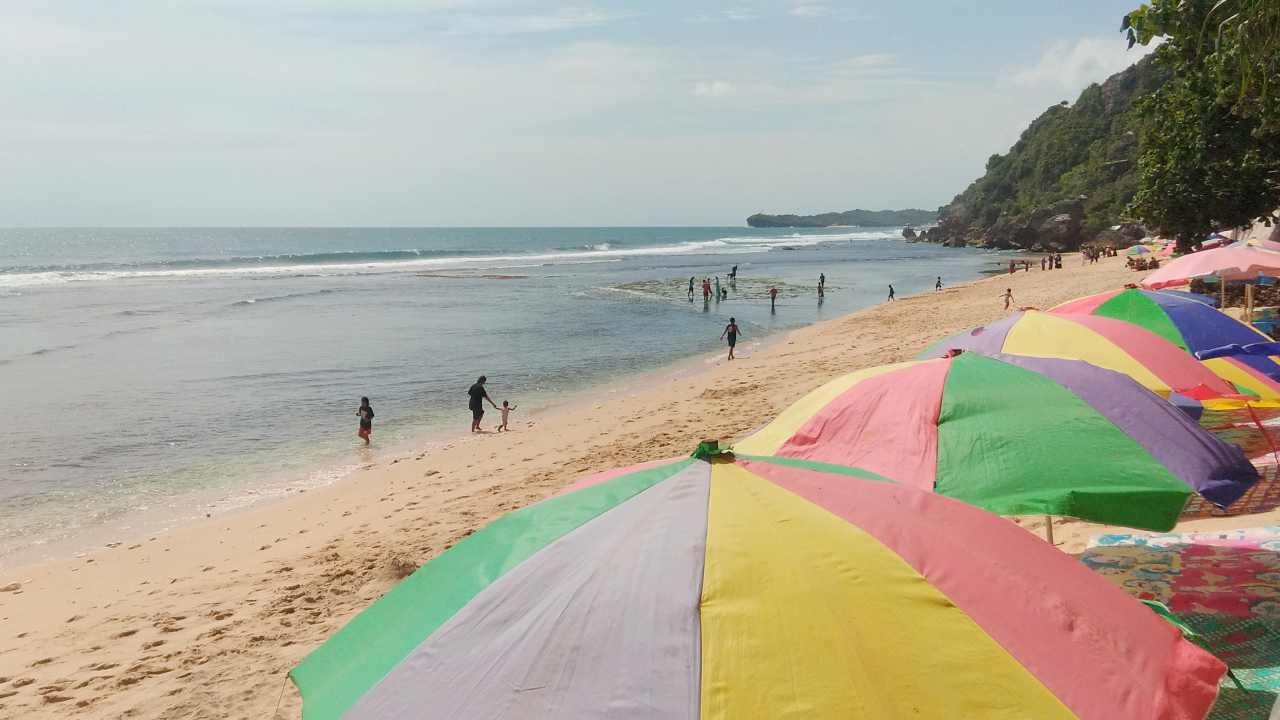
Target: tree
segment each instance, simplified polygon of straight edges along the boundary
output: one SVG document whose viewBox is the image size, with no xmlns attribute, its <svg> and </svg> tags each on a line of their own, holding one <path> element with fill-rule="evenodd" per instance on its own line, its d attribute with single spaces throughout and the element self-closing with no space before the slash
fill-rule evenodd
<svg viewBox="0 0 1280 720">
<path fill-rule="evenodd" d="M 1275 112 L 1280 106 L 1280 3 L 1275 0 L 1154 0 L 1125 16 L 1123 26 L 1132 44 L 1163 41 L 1154 53 L 1155 62 L 1172 72 L 1172 79 L 1138 104 L 1142 124 L 1139 163 L 1139 189 L 1132 208 L 1146 223 L 1175 236 L 1184 251 L 1215 229 L 1240 226 L 1257 219 L 1269 220 L 1280 201 L 1280 123 Z"/>
<path fill-rule="evenodd" d="M 1216 101 L 1212 90 L 1197 85 L 1205 83 L 1204 77 L 1176 78 L 1139 103 L 1139 111 L 1145 118 L 1139 157 L 1139 188 L 1132 205 L 1133 211 L 1148 224 L 1172 235 L 1184 252 L 1219 228 L 1242 226 L 1276 206 L 1275 186 L 1268 182 L 1268 173 L 1275 169 L 1275 159 L 1267 157 L 1263 146 L 1252 137 L 1257 122 L 1233 115 L 1229 109 Z"/>
<path fill-rule="evenodd" d="M 1182 66 L 1212 69 L 1219 100 L 1240 117 L 1260 119 L 1260 131 L 1267 133 L 1280 132 L 1280 48 L 1280 4 L 1274 0 L 1153 0 L 1124 17 L 1122 28 L 1128 35 L 1131 48 L 1134 43 L 1149 44 L 1158 38 L 1163 39 L 1171 57 Z"/>
</svg>

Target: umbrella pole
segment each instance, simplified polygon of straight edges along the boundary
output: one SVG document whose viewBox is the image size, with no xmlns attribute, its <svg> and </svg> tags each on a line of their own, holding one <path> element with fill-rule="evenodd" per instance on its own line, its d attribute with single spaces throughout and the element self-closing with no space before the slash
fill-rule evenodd
<svg viewBox="0 0 1280 720">
<path fill-rule="evenodd" d="M 1251 324 L 1253 320 L 1253 283 L 1246 283 L 1245 288 L 1245 322 Z"/>
<path fill-rule="evenodd" d="M 1219 277 L 1220 296 L 1219 309 L 1225 312 L 1226 306 L 1226 302 L 1225 279 Z"/>
<path fill-rule="evenodd" d="M 1051 515 L 1046 515 L 1045 518 L 1046 522 L 1045 531 L 1047 542 L 1051 545 L 1055 545 L 1053 534 L 1053 520 Z"/>
</svg>

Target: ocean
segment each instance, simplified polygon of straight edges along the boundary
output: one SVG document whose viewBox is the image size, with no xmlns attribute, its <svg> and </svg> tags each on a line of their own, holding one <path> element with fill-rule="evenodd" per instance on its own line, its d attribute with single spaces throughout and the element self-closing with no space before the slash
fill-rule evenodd
<svg viewBox="0 0 1280 720">
<path fill-rule="evenodd" d="M 334 481 L 365 463 L 463 434 L 469 425 L 466 390 L 479 374 L 488 375 L 490 394 L 530 410 L 574 394 L 601 392 L 628 375 L 723 349 L 719 336 L 730 315 L 738 318 L 745 352 L 768 335 L 884 301 L 889 282 L 903 295 L 932 289 L 936 275 L 951 283 L 973 279 L 1008 259 L 1000 253 L 905 243 L 896 228 L 761 229 L 699 228 L 478 228 L 0 229 L 0 393 L 8 418 L 0 451 L 0 566 L 69 553 Z M 356 437 L 356 408 L 362 395 L 370 396 L 377 415 L 373 449 L 364 450 Z M 688 279 L 718 276 L 730 295 L 721 302 L 688 301 Z M 777 311 L 771 312 L 766 291 L 779 288 Z M 815 288 L 821 272 L 828 287 L 820 303 Z M 740 267 L 736 285 L 726 280 L 732 265 Z"/>
</svg>

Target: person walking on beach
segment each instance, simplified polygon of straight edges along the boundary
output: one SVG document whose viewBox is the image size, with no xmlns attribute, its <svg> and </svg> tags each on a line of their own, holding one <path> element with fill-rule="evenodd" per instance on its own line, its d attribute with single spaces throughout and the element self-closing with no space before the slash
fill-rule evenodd
<svg viewBox="0 0 1280 720">
<path fill-rule="evenodd" d="M 889 289 L 887 301 L 895 301 L 895 292 L 894 288 L 891 283 L 888 287 Z"/>
<path fill-rule="evenodd" d="M 727 339 L 728 345 L 728 360 L 733 361 L 735 357 L 734 353 L 737 339 L 739 334 L 739 329 L 736 323 L 736 319 L 732 317 L 722 333 L 721 339 Z"/>
<path fill-rule="evenodd" d="M 776 310 L 776 298 L 778 294 L 776 287 L 770 287 L 769 294 L 771 302 L 771 311 Z"/>
<path fill-rule="evenodd" d="M 518 406 L 510 405 L 508 401 L 504 400 L 501 409 L 501 423 L 496 430 L 500 432 L 509 430 L 508 425 L 509 413 Z"/>
<path fill-rule="evenodd" d="M 374 416 L 374 412 L 372 408 L 368 397 L 362 397 L 360 406 L 356 413 L 359 417 L 359 426 L 358 435 L 364 442 L 367 447 L 370 443 L 370 438 L 372 431 L 372 420 Z"/>
<path fill-rule="evenodd" d="M 691 276 L 689 280 L 688 287 L 688 299 L 691 303 L 694 299 L 695 276 Z"/>
<path fill-rule="evenodd" d="M 484 413 L 483 401 L 488 401 L 493 408 L 497 409 L 497 406 L 488 394 L 484 386 L 487 381 L 487 376 L 481 375 L 476 382 L 468 389 L 469 399 L 469 409 L 471 410 L 473 419 L 471 429 L 472 433 L 480 431 L 480 423 Z"/>
<path fill-rule="evenodd" d="M 938 275 L 935 284 L 935 292 L 940 292 L 943 286 L 942 284 L 941 277 Z"/>
<path fill-rule="evenodd" d="M 1013 300 L 1013 296 L 1011 288 L 1007 288 L 1005 292 L 1002 296 L 1002 298 L 1004 301 L 1004 310 L 1009 310 Z"/>
</svg>

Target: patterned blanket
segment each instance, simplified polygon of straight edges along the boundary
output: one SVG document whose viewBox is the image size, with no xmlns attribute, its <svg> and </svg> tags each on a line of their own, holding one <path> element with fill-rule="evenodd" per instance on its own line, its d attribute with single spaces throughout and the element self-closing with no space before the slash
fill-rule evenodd
<svg viewBox="0 0 1280 720">
<path fill-rule="evenodd" d="M 1093 537 L 1081 561 L 1137 598 L 1163 602 L 1180 619 L 1201 635 L 1200 642 L 1230 666 L 1242 687 L 1225 680 L 1219 698 L 1210 717 L 1216 720 L 1265 719 L 1280 695 L 1280 526 L 1209 532 L 1147 535 L 1110 534 Z"/>
</svg>

